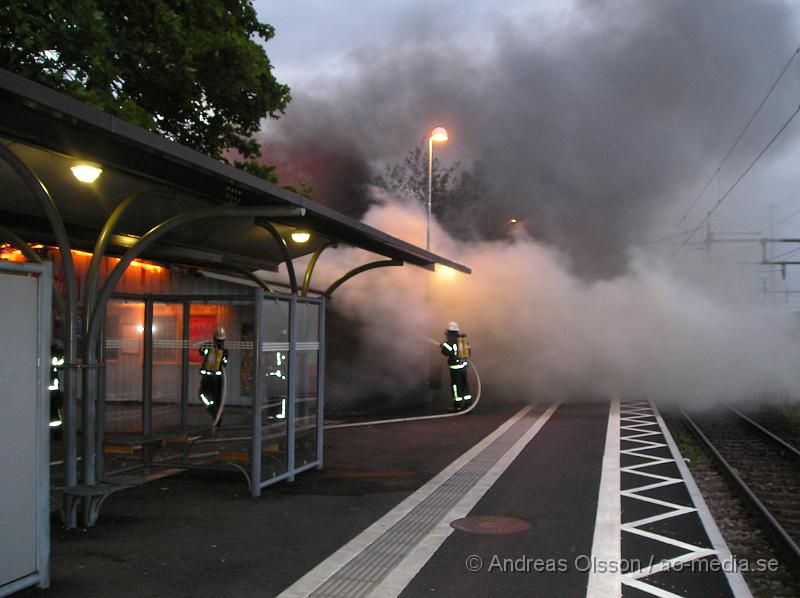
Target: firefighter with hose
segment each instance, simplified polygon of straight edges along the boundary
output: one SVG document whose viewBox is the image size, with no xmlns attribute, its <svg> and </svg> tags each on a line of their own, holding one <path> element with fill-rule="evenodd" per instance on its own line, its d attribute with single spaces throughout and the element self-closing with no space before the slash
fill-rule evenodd
<svg viewBox="0 0 800 598">
<path fill-rule="evenodd" d="M 467 370 L 471 353 L 470 343 L 466 335 L 460 333 L 459 327 L 456 322 L 450 321 L 445 332 L 446 336 L 445 342 L 441 343 L 441 353 L 446 356 L 450 374 L 454 411 L 460 411 L 468 408 L 472 401 L 472 395 L 470 394 L 467 376 Z"/>
<path fill-rule="evenodd" d="M 203 358 L 200 370 L 201 378 L 199 393 L 200 399 L 207 409 L 213 419 L 213 426 L 217 425 L 220 420 L 225 397 L 225 383 L 224 369 L 228 362 L 228 351 L 224 346 L 226 335 L 223 327 L 219 326 L 215 329 L 213 346 L 203 346 L 198 350 Z"/>
</svg>

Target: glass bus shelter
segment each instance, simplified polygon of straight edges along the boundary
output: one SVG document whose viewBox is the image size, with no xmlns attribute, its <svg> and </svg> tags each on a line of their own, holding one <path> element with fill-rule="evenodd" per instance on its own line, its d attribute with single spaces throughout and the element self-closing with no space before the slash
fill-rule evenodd
<svg viewBox="0 0 800 598">
<path fill-rule="evenodd" d="M 324 321 L 325 299 L 270 293 L 258 288 L 252 294 L 215 296 L 181 295 L 114 295 L 106 310 L 98 412 L 98 469 L 107 482 L 146 476 L 161 468 L 208 469 L 236 469 L 247 477 L 252 496 L 259 496 L 262 488 L 312 468 L 323 467 Z M 224 371 L 225 402 L 218 425 L 212 427 L 212 418 L 199 397 L 201 349 L 213 343 L 214 330 L 221 325 L 225 328 L 228 363 Z"/>
</svg>

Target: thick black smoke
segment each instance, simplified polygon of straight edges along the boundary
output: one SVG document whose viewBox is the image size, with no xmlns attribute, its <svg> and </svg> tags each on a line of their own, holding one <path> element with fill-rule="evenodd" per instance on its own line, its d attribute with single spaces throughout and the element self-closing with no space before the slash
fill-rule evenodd
<svg viewBox="0 0 800 598">
<path fill-rule="evenodd" d="M 799 6 L 777 0 L 579 0 L 506 3 L 479 26 L 458 20 L 477 13 L 479 2 L 449 3 L 455 11 L 448 16 L 439 5 L 418 5 L 378 44 L 354 48 L 335 72 L 294 90 L 287 115 L 265 131 L 268 155 L 294 183 L 304 181 L 315 186 L 315 199 L 358 217 L 369 206 L 368 184 L 387 164 L 398 163 L 435 124 L 447 126 L 452 140 L 435 151 L 444 162 L 479 163 L 490 193 L 463 198 L 463 227 L 444 219 L 450 233 L 468 230 L 499 231 L 511 216 L 524 223 L 513 237 L 461 244 L 435 227 L 434 250 L 474 267 L 474 275 L 447 281 L 410 267 L 364 274 L 338 291 L 329 312 L 357 319 L 338 327 L 335 346 L 348 349 L 329 352 L 329 395 L 340 404 L 358 397 L 419 396 L 427 365 L 425 337 L 436 338 L 448 320 L 456 318 L 474 339 L 476 359 L 491 397 L 622 395 L 693 401 L 758 398 L 770 393 L 800 396 L 800 386 L 791 357 L 798 350 L 788 320 L 756 310 L 747 291 L 728 292 L 735 283 L 704 262 L 691 283 L 669 263 L 649 259 L 632 246 L 672 231 L 798 45 Z M 797 60 L 710 189 L 680 228 L 692 228 L 796 108 L 800 64 Z M 726 206 L 726 216 L 749 198 L 762 205 L 773 196 L 786 195 L 786 177 L 765 178 L 765 167 L 772 166 L 783 176 L 800 121 L 784 133 Z M 385 198 L 365 215 L 368 222 L 419 245 L 424 241 L 423 213 L 400 198 Z M 338 267 L 355 257 L 342 248 L 336 257 Z"/>
<path fill-rule="evenodd" d="M 451 132 L 451 143 L 436 150 L 444 160 L 481 161 L 494 191 L 483 204 L 467 211 L 472 219 L 502 220 L 513 216 L 524 220 L 529 231 L 564 250 L 583 274 L 593 278 L 620 272 L 626 266 L 625 249 L 645 236 L 656 213 L 661 218 L 669 206 L 678 217 L 715 167 L 797 44 L 796 8 L 776 0 L 668 0 L 648 3 L 629 0 L 582 1 L 557 16 L 520 19 L 490 18 L 480 30 L 468 29 L 469 36 L 445 16 L 424 12 L 402 21 L 381 46 L 353 48 L 347 68 L 306 88 L 295 88 L 287 115 L 267 130 L 271 158 L 291 166 L 292 176 L 317 186 L 315 198 L 356 215 L 365 208 L 364 184 L 387 163 L 396 162 L 435 124 L 444 124 Z M 740 148 L 742 156 L 752 157 L 775 130 L 787 107 L 779 98 L 764 109 L 762 135 L 747 135 Z"/>
</svg>

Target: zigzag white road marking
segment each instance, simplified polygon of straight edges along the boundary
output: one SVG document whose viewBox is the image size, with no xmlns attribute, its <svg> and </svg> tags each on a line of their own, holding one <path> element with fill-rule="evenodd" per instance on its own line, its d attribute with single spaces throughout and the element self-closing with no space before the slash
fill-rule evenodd
<svg viewBox="0 0 800 598">
<path fill-rule="evenodd" d="M 631 455 L 645 460 L 641 463 L 625 467 L 621 467 L 619 471 L 655 479 L 660 481 L 632 489 L 619 491 L 621 495 L 636 500 L 668 508 L 666 512 L 621 524 L 621 531 L 630 533 L 681 549 L 684 553 L 670 559 L 665 559 L 623 574 L 622 579 L 623 584 L 654 596 L 663 597 L 673 597 L 677 595 L 654 586 L 641 579 L 659 572 L 666 571 L 694 560 L 717 555 L 716 551 L 687 543 L 641 528 L 649 524 L 694 512 L 696 509 L 641 494 L 644 491 L 683 482 L 682 478 L 649 473 L 640 470 L 667 463 L 674 463 L 674 459 L 649 454 L 645 451 L 666 447 L 665 442 L 656 442 L 643 439 L 653 436 L 661 436 L 660 427 L 652 408 L 648 403 L 635 403 L 622 403 L 620 411 L 620 440 L 639 444 L 636 448 L 621 450 L 621 454 Z"/>
<path fill-rule="evenodd" d="M 661 598 L 683 598 L 682 596 L 670 592 L 650 585 L 637 579 L 625 579 L 624 584 L 627 586 L 634 588 L 651 595 Z"/>
<path fill-rule="evenodd" d="M 660 482 L 649 484 L 644 486 L 640 486 L 627 491 L 623 491 L 623 495 L 627 492 L 643 492 L 666 486 L 673 485 L 682 481 L 672 478 L 668 478 Z M 638 471 L 636 475 L 639 475 Z"/>
</svg>

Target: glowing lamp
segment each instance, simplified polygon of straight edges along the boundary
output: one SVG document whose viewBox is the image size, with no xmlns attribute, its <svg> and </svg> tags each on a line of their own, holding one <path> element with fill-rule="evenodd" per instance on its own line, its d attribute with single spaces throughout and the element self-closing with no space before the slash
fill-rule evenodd
<svg viewBox="0 0 800 598">
<path fill-rule="evenodd" d="M 510 224 L 514 224 L 518 223 L 518 220 L 515 218 L 511 218 L 509 221 Z"/>
<path fill-rule="evenodd" d="M 448 141 L 448 135 L 447 131 L 444 127 L 438 126 L 431 131 L 430 140 L 434 142 L 444 142 Z"/>
<path fill-rule="evenodd" d="M 95 182 L 102 172 L 102 168 L 95 164 L 87 163 L 81 163 L 71 167 L 71 170 L 76 179 L 81 182 L 89 184 Z"/>
<path fill-rule="evenodd" d="M 435 264 L 435 271 L 441 281 L 450 281 L 454 279 L 456 275 L 456 270 L 447 266 L 440 264 Z"/>
<path fill-rule="evenodd" d="M 308 242 L 311 236 L 309 232 L 303 231 L 296 231 L 291 233 L 291 238 L 295 243 L 302 244 Z"/>
</svg>

